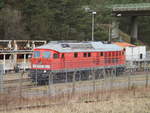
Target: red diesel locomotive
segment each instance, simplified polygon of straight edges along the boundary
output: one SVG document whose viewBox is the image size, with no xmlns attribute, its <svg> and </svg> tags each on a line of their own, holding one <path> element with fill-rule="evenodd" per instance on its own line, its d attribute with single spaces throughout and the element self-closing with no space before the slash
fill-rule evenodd
<svg viewBox="0 0 150 113">
<path fill-rule="evenodd" d="M 92 69 L 110 69 L 114 67 L 118 69 L 123 68 L 125 63 L 125 59 L 124 50 L 120 47 L 114 44 L 105 44 L 101 42 L 91 42 L 71 43 L 65 43 L 53 42 L 36 48 L 35 47 L 31 61 L 31 65 L 30 76 L 34 82 L 36 78 L 38 83 L 40 83 L 48 80 L 49 74 L 51 72 L 62 73 L 69 72 L 73 72 L 76 70 L 85 72 L 86 71 Z M 63 76 L 63 73 L 62 75 L 59 76 Z"/>
</svg>

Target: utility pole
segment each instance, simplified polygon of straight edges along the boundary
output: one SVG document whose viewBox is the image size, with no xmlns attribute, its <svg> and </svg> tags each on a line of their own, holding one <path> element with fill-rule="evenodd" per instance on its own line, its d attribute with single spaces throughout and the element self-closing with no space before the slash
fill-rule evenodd
<svg viewBox="0 0 150 113">
<path fill-rule="evenodd" d="M 92 14 L 92 41 L 94 41 L 94 15 L 96 15 L 96 12 L 93 11 Z"/>
</svg>

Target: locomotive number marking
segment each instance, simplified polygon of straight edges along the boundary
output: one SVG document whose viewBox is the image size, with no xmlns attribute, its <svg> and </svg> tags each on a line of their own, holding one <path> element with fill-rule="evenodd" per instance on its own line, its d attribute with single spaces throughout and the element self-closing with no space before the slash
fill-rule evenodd
<svg viewBox="0 0 150 113">
<path fill-rule="evenodd" d="M 33 68 L 50 68 L 50 65 L 39 65 L 33 64 Z"/>
</svg>

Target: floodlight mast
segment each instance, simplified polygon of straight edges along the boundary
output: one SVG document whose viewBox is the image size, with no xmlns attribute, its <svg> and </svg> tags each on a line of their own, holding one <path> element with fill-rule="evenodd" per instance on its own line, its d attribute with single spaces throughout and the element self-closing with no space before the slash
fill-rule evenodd
<svg viewBox="0 0 150 113">
<path fill-rule="evenodd" d="M 94 22 L 94 17 L 96 14 L 96 12 L 94 10 L 92 13 L 92 41 L 94 41 L 94 27 L 95 29 Z"/>
</svg>

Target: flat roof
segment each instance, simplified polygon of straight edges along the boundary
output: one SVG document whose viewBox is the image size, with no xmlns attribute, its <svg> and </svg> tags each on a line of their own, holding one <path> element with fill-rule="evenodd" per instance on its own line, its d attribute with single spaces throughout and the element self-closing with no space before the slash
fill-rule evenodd
<svg viewBox="0 0 150 113">
<path fill-rule="evenodd" d="M 121 47 L 134 47 L 137 46 L 126 42 L 115 42 L 113 43 Z"/>
</svg>

